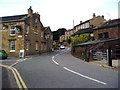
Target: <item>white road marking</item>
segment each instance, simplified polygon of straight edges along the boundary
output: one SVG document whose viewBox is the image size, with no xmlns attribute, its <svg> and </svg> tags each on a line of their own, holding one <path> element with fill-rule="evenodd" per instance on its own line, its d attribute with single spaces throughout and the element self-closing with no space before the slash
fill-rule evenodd
<svg viewBox="0 0 120 90">
<path fill-rule="evenodd" d="M 54 59 L 54 56 L 51 58 Z"/>
<path fill-rule="evenodd" d="M 19 63 L 20 62 L 24 61 L 28 59 L 32 59 L 30 58 L 26 58 L 24 59 L 20 59 L 16 61 L 16 62 L 9 66 L 9 68 L 10 68 L 15 65 Z"/>
<path fill-rule="evenodd" d="M 59 65 L 55 60 L 51 60 L 56 64 Z"/>
<path fill-rule="evenodd" d="M 18 61 L 15 63 L 14 63 L 8 67 L 10 68 L 18 63 Z"/>
<path fill-rule="evenodd" d="M 96 82 L 106 85 L 107 83 L 97 80 L 87 76 L 81 74 L 69 69 L 65 67 L 63 67 L 64 69 L 73 73 L 83 77 L 88 79 L 91 80 L 95 81 Z"/>
<path fill-rule="evenodd" d="M 53 55 L 52 60 L 55 64 L 59 65 L 59 63 L 58 63 L 54 60 L 54 56 Z"/>
<path fill-rule="evenodd" d="M 12 61 L 17 61 L 15 60 L 0 60 L 1 62 Z"/>
<path fill-rule="evenodd" d="M 74 71 L 66 67 L 63 67 L 64 69 L 73 73 L 80 76 L 88 79 L 102 84 L 105 85 L 108 83 L 103 82 L 93 78 L 87 76 Z M 56 64 L 59 65 L 59 63 L 58 63 L 54 60 L 55 56 L 60 55 L 58 54 L 52 57 L 52 61 Z"/>
</svg>

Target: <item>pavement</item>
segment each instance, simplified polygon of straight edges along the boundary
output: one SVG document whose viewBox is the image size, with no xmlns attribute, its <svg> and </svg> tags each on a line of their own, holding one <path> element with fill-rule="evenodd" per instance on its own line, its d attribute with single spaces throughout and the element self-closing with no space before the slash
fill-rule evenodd
<svg viewBox="0 0 120 90">
<path fill-rule="evenodd" d="M 108 64 L 106 60 L 102 60 L 100 61 L 91 61 L 88 63 L 94 64 L 105 67 L 105 68 L 109 68 L 117 70 L 120 70 L 120 61 L 118 60 L 112 60 L 112 67 L 110 66 L 108 66 Z"/>
</svg>

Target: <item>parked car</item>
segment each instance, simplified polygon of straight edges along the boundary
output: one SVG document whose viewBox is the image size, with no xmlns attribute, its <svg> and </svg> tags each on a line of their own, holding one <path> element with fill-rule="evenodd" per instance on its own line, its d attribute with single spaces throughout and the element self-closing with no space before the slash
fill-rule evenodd
<svg viewBox="0 0 120 90">
<path fill-rule="evenodd" d="M 66 46 L 62 45 L 61 44 L 60 49 L 65 49 L 65 47 Z"/>
<path fill-rule="evenodd" d="M 0 58 L 3 59 L 7 59 L 8 56 L 6 52 L 4 51 L 6 50 L 0 50 Z"/>
</svg>

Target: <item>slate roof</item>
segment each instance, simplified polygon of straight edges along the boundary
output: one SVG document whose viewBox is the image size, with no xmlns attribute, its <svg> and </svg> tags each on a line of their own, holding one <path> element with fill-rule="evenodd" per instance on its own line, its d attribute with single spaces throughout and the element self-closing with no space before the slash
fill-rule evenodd
<svg viewBox="0 0 120 90">
<path fill-rule="evenodd" d="M 79 34 L 89 33 L 93 33 L 93 29 L 91 28 L 86 28 L 88 29 L 83 29 L 79 30 L 72 35 L 70 36 L 81 35 Z"/>
<path fill-rule="evenodd" d="M 24 15 L 20 15 L 10 16 L 0 17 L 1 19 L 2 17 L 2 22 L 17 21 L 25 20 L 25 19 L 27 16 L 27 14 L 22 14 Z"/>
<path fill-rule="evenodd" d="M 120 40 L 119 38 L 114 38 L 116 39 L 111 39 L 99 41 L 93 41 L 82 43 L 74 45 L 76 46 L 82 46 L 94 44 L 102 43 L 112 41 L 116 40 Z"/>
</svg>

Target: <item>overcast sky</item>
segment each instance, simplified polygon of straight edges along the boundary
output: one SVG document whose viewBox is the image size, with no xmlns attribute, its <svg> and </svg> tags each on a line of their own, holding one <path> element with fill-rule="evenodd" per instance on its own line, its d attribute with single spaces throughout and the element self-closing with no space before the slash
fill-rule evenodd
<svg viewBox="0 0 120 90">
<path fill-rule="evenodd" d="M 74 25 L 75 25 L 79 24 L 82 19 L 83 23 L 85 21 L 92 18 L 93 13 L 95 13 L 97 17 L 98 15 L 102 16 L 103 14 L 106 20 L 111 19 L 117 19 L 118 17 L 118 3 L 120 0 L 0 0 L 0 17 L 5 16 L 10 16 L 14 15 L 27 14 L 27 9 L 31 6 L 32 6 L 33 12 L 39 12 L 39 13 L 41 17 L 41 21 L 45 27 L 48 26 L 50 26 L 52 30 L 53 31 L 54 31 L 60 28 L 72 29 L 73 27 L 73 19 L 74 21 Z"/>
</svg>

